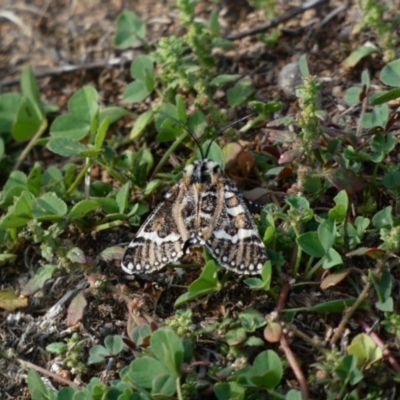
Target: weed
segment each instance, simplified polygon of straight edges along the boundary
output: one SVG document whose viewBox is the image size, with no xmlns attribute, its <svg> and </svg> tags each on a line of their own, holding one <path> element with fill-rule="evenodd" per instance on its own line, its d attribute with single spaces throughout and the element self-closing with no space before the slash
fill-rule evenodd
<svg viewBox="0 0 400 400">
<path fill-rule="evenodd" d="M 56 342 L 46 346 L 46 350 L 51 353 L 56 354 L 62 356 L 62 361 L 64 365 L 70 369 L 73 374 L 83 375 L 87 371 L 87 367 L 84 361 L 83 356 L 83 349 L 85 342 L 84 340 L 80 340 L 78 334 L 75 332 L 70 338 L 65 340 L 65 342 Z"/>
<path fill-rule="evenodd" d="M 364 17 L 363 22 L 359 24 L 358 29 L 366 29 L 368 28 L 375 32 L 378 39 L 378 43 L 383 50 L 385 61 L 393 61 L 398 54 L 396 52 L 396 38 L 393 34 L 394 24 L 385 20 L 385 13 L 389 11 L 389 7 L 383 4 L 378 3 L 376 0 L 361 0 L 359 4 L 361 9 L 364 13 Z"/>
<path fill-rule="evenodd" d="M 299 116 L 289 116 L 270 122 L 259 152 L 254 154 L 238 143 L 212 145 L 209 154 L 211 159 L 232 170 L 246 183 L 253 172 L 257 177 L 256 199 L 269 192 L 264 182 L 268 180 L 284 191 L 284 198 L 277 197 L 263 208 L 258 225 L 269 256 L 260 276 L 245 279 L 244 284 L 235 281 L 206 254 L 203 270 L 175 300 L 175 307 L 184 307 L 164 322 L 148 322 L 139 306 L 130 313 L 132 323 L 127 337 L 120 335 L 107 336 L 103 343 L 92 347 L 86 364 L 82 352 L 84 342 L 76 335 L 62 343 L 53 343 L 47 350 L 61 357 L 70 369 L 80 374 L 113 360 L 126 361 L 126 357 L 136 356 L 121 369 L 119 378 L 106 384 L 94 377 L 84 388 L 66 387 L 57 392 L 44 384 L 36 372 L 28 372 L 29 389 L 34 398 L 57 399 L 106 398 L 135 399 L 200 397 L 212 391 L 219 400 L 248 398 L 301 399 L 300 391 L 289 388 L 284 374 L 290 366 L 301 384 L 296 357 L 282 358 L 279 348 L 264 350 L 265 344 L 274 346 L 295 335 L 312 346 L 319 363 L 313 364 L 309 383 L 318 389 L 323 388 L 330 398 L 357 399 L 364 395 L 383 397 L 379 384 L 397 381 L 389 374 L 373 375 L 386 367 L 385 360 L 392 337 L 398 338 L 400 327 L 393 285 L 400 243 L 398 202 L 400 190 L 400 172 L 395 154 L 398 144 L 396 127 L 400 113 L 391 111 L 388 102 L 400 98 L 400 60 L 391 61 L 381 71 L 380 80 L 391 88 L 383 93 L 374 93 L 368 72 L 363 72 L 360 84 L 348 89 L 345 100 L 361 110 L 356 123 L 350 124 L 344 117 L 333 123 L 319 105 L 320 87 L 317 77 L 310 75 L 306 61 L 303 57 L 300 62 L 304 81 L 297 91 Z M 238 74 L 217 74 L 213 48 L 229 46 L 220 34 L 217 15 L 213 13 L 207 23 L 194 18 L 197 1 L 183 0 L 177 3 L 181 24 L 186 30 L 182 37 L 163 38 L 152 48 L 146 41 L 146 24 L 133 13 L 124 12 L 118 19 L 115 43 L 120 49 L 141 43 L 148 53 L 136 57 L 130 67 L 132 82 L 124 89 L 124 100 L 133 104 L 154 99 L 154 107 L 137 117 L 131 132 L 123 139 L 109 127 L 131 113 L 120 107 L 100 107 L 97 92 L 93 87 L 82 87 L 69 100 L 67 114 L 54 116 L 59 110 L 43 103 L 31 69 L 24 69 L 21 78 L 21 92 L 0 95 L 0 154 L 5 183 L 0 195 L 0 263 L 12 263 L 20 257 L 20 248 L 32 243 L 40 260 L 39 266 L 21 292 L 25 297 L 33 294 L 59 273 L 93 267 L 95 262 L 85 251 L 67 240 L 72 229 L 86 235 L 124 225 L 139 226 L 149 209 L 146 199 L 160 188 L 177 182 L 184 167 L 181 161 L 166 171 L 166 163 L 179 148 L 188 155 L 188 164 L 196 157 L 193 142 L 182 127 L 188 126 L 202 145 L 207 147 L 214 128 L 208 129 L 208 121 L 226 122 L 227 114 L 213 103 L 213 94 L 223 88 L 223 99 L 230 108 L 248 104 L 257 114 L 240 131 L 248 132 L 281 108 L 280 102 L 262 103 L 249 78 Z M 387 338 L 385 343 L 364 333 L 355 334 L 338 349 L 333 339 L 329 351 L 324 339 L 314 339 L 294 325 L 299 314 L 343 316 L 333 337 L 339 336 L 357 309 L 374 319 L 379 316 Z M 232 281 L 241 290 L 250 292 L 261 309 L 269 297 L 278 303 L 276 311 L 267 315 L 252 309 L 230 314 L 208 327 L 199 328 L 195 320 L 199 316 L 187 304 L 221 296 Z M 46 167 L 38 163 L 28 169 L 27 160 L 32 148 L 43 146 L 61 160 L 59 164 Z M 0 306 L 11 311 L 27 305 L 27 298 L 19 297 L 10 287 L 0 291 Z M 114 245 L 103 250 L 96 260 L 116 261 L 121 259 L 121 246 Z M 93 181 L 91 170 L 96 167 L 106 171 L 114 182 Z M 83 313 L 87 303 L 81 290 L 71 303 Z M 317 301 L 304 288 L 311 283 L 320 283 L 320 296 Z M 153 153 L 143 144 L 152 131 L 159 150 Z M 14 141 L 24 145 L 21 151 L 7 153 L 9 146 Z M 385 24 L 381 47 L 391 48 Z M 294 299 L 285 304 L 290 289 Z M 205 351 L 202 340 L 210 344 Z M 382 16 L 379 8 L 374 15 Z M 364 8 L 372 10 L 370 2 Z M 197 111 L 189 112 L 195 104 Z"/>
</svg>

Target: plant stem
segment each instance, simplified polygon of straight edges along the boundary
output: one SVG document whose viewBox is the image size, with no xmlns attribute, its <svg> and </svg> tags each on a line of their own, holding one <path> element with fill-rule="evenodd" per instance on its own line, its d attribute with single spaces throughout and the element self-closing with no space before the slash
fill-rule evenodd
<svg viewBox="0 0 400 400">
<path fill-rule="evenodd" d="M 302 250 L 300 246 L 298 244 L 297 249 L 297 253 L 295 265 L 293 269 L 293 277 L 295 277 L 297 276 L 301 261 L 302 254 Z M 300 235 L 299 231 L 295 225 L 294 223 L 292 226 L 292 227 L 295 233 L 297 239 Z"/>
<path fill-rule="evenodd" d="M 346 310 L 341 322 L 340 323 L 336 330 L 336 331 L 331 340 L 331 345 L 337 344 L 336 343 L 342 335 L 343 332 L 347 324 L 354 313 L 361 304 L 367 297 L 372 284 L 371 280 L 369 280 L 366 284 L 363 290 L 360 294 L 357 299 L 351 307 Z"/>
<path fill-rule="evenodd" d="M 187 132 L 185 131 L 179 136 L 166 152 L 154 170 L 150 179 L 150 180 L 154 179 L 154 177 L 162 167 L 168 159 L 170 156 L 181 143 L 185 138 L 187 136 Z"/>
<path fill-rule="evenodd" d="M 16 358 L 16 360 L 23 368 L 27 369 L 31 369 L 36 371 L 40 373 L 45 376 L 49 377 L 60 383 L 64 384 L 64 385 L 72 387 L 76 389 L 80 389 L 80 386 L 70 380 L 67 379 L 50 371 L 32 363 L 28 361 L 20 359 L 21 358 Z"/>
<path fill-rule="evenodd" d="M 372 191 L 376 189 L 377 185 L 377 174 L 379 170 L 381 163 L 382 162 L 379 162 L 375 164 L 372 176 Z"/>
<path fill-rule="evenodd" d="M 14 171 L 19 169 L 20 166 L 31 150 L 45 131 L 47 129 L 48 125 L 47 119 L 44 119 L 35 134 L 19 156 L 14 166 Z"/>
<path fill-rule="evenodd" d="M 84 188 L 85 192 L 85 198 L 86 200 L 89 199 L 90 195 L 90 187 L 91 179 L 90 172 L 92 164 L 88 167 L 88 168 L 85 175 L 85 184 Z M 86 165 L 90 164 L 90 158 L 87 157 L 86 160 Z"/>
<path fill-rule="evenodd" d="M 106 223 L 98 225 L 94 228 L 91 230 L 94 232 L 98 232 L 102 230 L 109 229 L 114 227 L 119 226 L 125 223 L 125 221 L 119 220 L 115 220 L 117 221 L 113 221 Z"/>
<path fill-rule="evenodd" d="M 65 194 L 65 197 L 69 196 L 77 187 L 85 176 L 86 172 L 90 169 L 93 164 L 93 162 L 91 159 L 89 163 L 88 161 L 83 168 L 81 170 L 75 180 L 67 190 Z"/>
<path fill-rule="evenodd" d="M 280 341 L 281 347 L 286 357 L 292 370 L 295 375 L 300 387 L 302 398 L 304 400 L 308 400 L 310 399 L 308 383 L 300 367 L 296 358 L 293 353 L 287 340 L 285 334 L 282 334 Z"/>
<path fill-rule="evenodd" d="M 298 329 L 295 325 L 290 323 L 286 323 L 285 326 L 288 330 L 294 333 L 295 335 L 311 345 L 319 351 L 324 354 L 326 353 L 325 344 L 320 340 L 316 337 L 311 338 L 311 337 L 306 334 Z"/>
<path fill-rule="evenodd" d="M 347 387 L 349 382 L 349 378 L 345 378 L 347 379 L 345 380 L 338 395 L 338 399 L 341 400 L 343 397 L 347 392 Z"/>
<path fill-rule="evenodd" d="M 177 394 L 178 400 L 183 400 L 180 381 L 180 375 L 179 377 L 178 375 L 176 384 L 177 390 Z"/>
<path fill-rule="evenodd" d="M 359 121 L 357 127 L 356 134 L 357 138 L 360 138 L 362 134 L 362 120 L 365 114 L 368 103 L 368 96 L 366 95 L 362 103 L 362 106 L 360 114 L 358 121 Z"/>
<path fill-rule="evenodd" d="M 308 275 L 311 268 L 311 266 L 314 260 L 314 258 L 312 255 L 307 263 L 304 273 L 304 278 L 305 280 L 310 276 Z"/>
<path fill-rule="evenodd" d="M 319 269 L 323 262 L 325 258 L 325 256 L 323 257 L 305 274 L 304 279 L 306 281 L 310 279 L 315 272 L 315 271 Z"/>
</svg>

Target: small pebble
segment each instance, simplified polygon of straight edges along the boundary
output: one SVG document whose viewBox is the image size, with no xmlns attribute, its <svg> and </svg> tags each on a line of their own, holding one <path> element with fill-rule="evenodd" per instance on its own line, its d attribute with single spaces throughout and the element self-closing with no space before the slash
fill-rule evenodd
<svg viewBox="0 0 400 400">
<path fill-rule="evenodd" d="M 298 62 L 294 62 L 286 65 L 281 69 L 278 80 L 278 84 L 284 95 L 288 99 L 293 101 L 296 97 L 296 87 L 302 84 L 302 78 Z"/>
</svg>

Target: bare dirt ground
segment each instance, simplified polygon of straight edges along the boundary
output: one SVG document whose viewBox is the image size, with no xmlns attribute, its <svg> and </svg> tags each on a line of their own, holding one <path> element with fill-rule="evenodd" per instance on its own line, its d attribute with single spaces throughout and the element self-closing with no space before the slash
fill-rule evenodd
<svg viewBox="0 0 400 400">
<path fill-rule="evenodd" d="M 123 104 L 122 99 L 123 89 L 130 80 L 129 62 L 144 50 L 140 47 L 118 52 L 113 46 L 113 37 L 116 30 L 116 19 L 123 10 L 132 10 L 147 22 L 149 43 L 161 37 L 182 32 L 173 1 L 135 0 L 90 0 L 84 1 L 42 0 L 0 0 L 0 89 L 2 93 L 18 89 L 18 80 L 22 67 L 32 65 L 39 82 L 42 99 L 65 110 L 70 96 L 84 85 L 93 85 L 98 90 L 102 105 L 120 105 L 138 113 L 147 108 L 141 104 Z M 310 70 L 323 81 L 321 107 L 330 113 L 332 120 L 347 107 L 343 101 L 345 90 L 360 81 L 360 72 L 367 67 L 373 80 L 377 81 L 376 72 L 382 68 L 383 62 L 379 55 L 370 57 L 352 69 L 343 68 L 342 61 L 358 46 L 373 38 L 367 33 L 353 34 L 353 29 L 361 16 L 354 0 L 344 2 L 333 0 L 291 18 L 279 25 L 281 36 L 276 46 L 270 48 L 258 41 L 254 35 L 249 35 L 235 41 L 236 48 L 221 56 L 220 73 L 249 73 L 261 99 L 267 102 L 280 97 L 284 105 L 282 115 L 296 113 L 297 105 L 292 99 L 283 96 L 278 81 L 280 72 L 285 65 L 298 60 L 301 55 L 307 54 Z M 88 278 L 81 270 L 59 276 L 30 298 L 28 307 L 12 314 L 0 310 L 0 341 L 22 359 L 52 371 L 56 371 L 56 359 L 45 350 L 47 344 L 61 341 L 75 330 L 85 341 L 84 350 L 86 357 L 90 348 L 99 343 L 109 334 L 123 334 L 126 328 L 127 312 L 125 305 L 115 293 L 91 287 L 85 292 L 88 303 L 83 320 L 73 328 L 66 328 L 66 305 L 51 319 L 48 314 L 49 309 L 68 293 L 86 285 Z M 263 312 L 271 312 L 275 306 L 274 300 L 252 293 L 239 281 L 232 281 L 217 295 L 193 305 L 196 323 L 205 323 L 222 317 L 228 311 L 233 315 L 244 308 L 254 307 Z M 245 0 L 237 1 L 201 1 L 197 8 L 199 18 L 207 18 L 212 10 L 219 10 L 221 25 L 225 36 L 234 35 L 265 23 L 265 12 L 252 8 Z M 17 263 L 0 267 L 0 289 L 11 286 L 18 293 L 21 287 L 34 273 L 37 263 L 35 250 L 31 246 L 22 249 Z M 126 227 L 103 232 L 95 237 L 71 230 L 69 240 L 95 258 L 104 248 L 129 241 L 134 234 Z M 0 358 L 0 399 L 29 399 L 25 372 L 18 363 L 10 364 Z M 140 295 L 146 290 L 156 290 L 125 275 L 117 263 L 98 262 L 96 269 L 111 286 L 124 284 L 133 296 Z M 161 321 L 172 314 L 174 301 L 185 289 L 165 288 L 155 296 L 161 296 L 155 308 L 148 310 L 156 321 Z M 69 379 L 87 383 L 93 375 L 107 381 L 113 378 L 122 365 L 113 365 L 107 373 L 94 364 L 84 376 L 76 377 L 69 370 L 60 371 Z M 324 336 L 325 320 L 303 320 L 304 329 Z M 299 5 L 301 1 L 277 1 L 278 16 Z M 291 301 L 297 306 L 307 303 L 314 293 L 295 293 Z M 299 349 L 305 360 L 312 357 L 313 348 L 307 346 Z M 118 127 L 123 132 L 129 132 L 133 121 L 126 121 Z M 198 276 L 199 271 L 192 271 L 187 278 L 188 283 Z M 31 162 L 43 156 L 35 152 Z M 39 160 L 51 164 L 51 157 Z M 3 185 L 7 177 L 3 174 L 0 178 Z M 74 72 L 65 71 L 73 65 Z"/>
</svg>

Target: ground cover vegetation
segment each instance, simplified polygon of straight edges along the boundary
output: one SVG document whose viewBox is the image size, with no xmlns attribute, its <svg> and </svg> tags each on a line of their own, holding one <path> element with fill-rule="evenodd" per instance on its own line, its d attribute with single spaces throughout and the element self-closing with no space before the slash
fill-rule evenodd
<svg viewBox="0 0 400 400">
<path fill-rule="evenodd" d="M 134 48 L 135 53 L 128 65 L 120 60 L 123 77 L 115 89 L 112 76 L 74 85 L 63 103 L 50 95 L 32 66 L 22 67 L 17 86 L 5 78 L 0 96 L 0 250 L 0 382 L 5 396 L 36 399 L 238 399 L 390 399 L 400 395 L 400 365 L 399 266 L 400 236 L 399 200 L 400 196 L 399 137 L 400 58 L 397 9 L 372 0 L 348 4 L 360 17 L 351 34 L 360 39 L 327 58 L 330 69 L 338 56 L 341 74 L 324 81 L 317 67 L 325 52 L 302 47 L 296 59 L 294 76 L 284 76 L 275 57 L 275 74 L 269 76 L 265 61 L 248 53 L 275 51 L 294 33 L 284 24 L 307 12 L 300 6 L 286 11 L 278 1 L 254 0 L 228 12 L 256 15 L 269 21 L 268 29 L 241 30 L 253 46 L 243 49 L 242 40 L 220 23 L 224 20 L 222 5 L 194 0 L 178 0 L 165 7 L 174 14 L 175 33 L 155 35 L 139 7 L 121 11 L 113 18 L 113 50 L 122 54 Z M 204 249 L 195 250 L 176 264 L 153 274 L 125 275 L 119 265 L 127 244 L 166 190 L 182 177 L 183 168 L 201 156 L 192 133 L 203 148 L 210 146 L 209 158 L 219 163 L 248 199 L 269 257 L 260 276 L 245 277 L 222 269 Z M 321 30 L 339 20 L 343 6 L 320 0 L 313 8 Z M 279 76 L 281 83 L 270 96 L 265 82 Z M 311 24 L 298 30 L 307 45 L 306 33 L 319 28 Z M 239 119 L 211 143 L 216 132 Z M 325 30 L 323 40 L 331 40 Z M 96 63 L 92 70 L 104 69 Z"/>
</svg>

